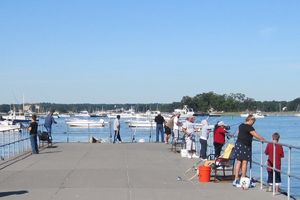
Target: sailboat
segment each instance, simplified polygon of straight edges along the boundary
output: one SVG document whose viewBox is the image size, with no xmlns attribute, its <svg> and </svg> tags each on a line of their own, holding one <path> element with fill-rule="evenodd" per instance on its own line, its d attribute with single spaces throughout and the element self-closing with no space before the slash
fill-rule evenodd
<svg viewBox="0 0 300 200">
<path fill-rule="evenodd" d="M 294 116 L 299 117 L 300 117 L 300 105 L 298 103 L 297 107 L 296 112 L 294 115 Z"/>
</svg>

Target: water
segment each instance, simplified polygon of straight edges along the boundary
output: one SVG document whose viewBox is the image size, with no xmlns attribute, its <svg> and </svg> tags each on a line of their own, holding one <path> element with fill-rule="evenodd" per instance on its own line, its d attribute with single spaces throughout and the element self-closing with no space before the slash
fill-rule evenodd
<svg viewBox="0 0 300 200">
<path fill-rule="evenodd" d="M 257 119 L 254 127 L 259 134 L 263 136 L 266 140 L 271 141 L 271 137 L 274 132 L 280 132 L 281 137 L 279 142 L 300 147 L 300 142 L 298 134 L 300 126 L 300 117 L 286 116 L 269 116 L 262 119 Z M 55 120 L 59 123 L 53 125 L 53 132 L 52 134 L 54 142 L 88 142 L 90 137 L 93 136 L 108 142 L 112 140 L 114 134 L 113 127 L 113 119 L 106 118 L 103 120 L 110 122 L 102 128 L 69 128 L 65 123 L 65 118 L 60 118 Z M 156 137 L 155 134 L 155 129 L 129 128 L 127 123 L 121 119 L 121 137 L 124 142 L 132 142 L 133 136 L 136 141 L 143 140 L 146 142 L 154 142 Z M 240 123 L 244 122 L 245 118 L 237 116 L 223 116 L 221 117 L 212 117 L 208 119 L 210 124 L 215 124 L 219 121 L 223 120 L 226 124 L 231 126 L 230 133 L 235 134 Z M 292 159 L 291 174 L 296 175 L 300 177 L 300 150 L 293 149 L 291 156 Z M 287 172 L 288 162 L 288 148 L 284 147 L 285 156 L 282 160 L 282 188 L 286 191 L 287 183 L 287 176 L 283 174 Z M 291 180 L 291 194 L 300 199 L 300 180 L 293 178 Z M 260 163 L 260 143 L 253 142 L 253 160 Z M 252 169 L 252 176 L 258 178 L 260 175 L 259 167 L 253 164 Z M 263 179 L 266 183 L 267 177 L 267 172 L 264 168 L 263 175 Z M 199 122 L 206 117 L 197 117 L 195 122 Z M 209 153 L 213 153 L 213 149 L 208 149 Z M 264 155 L 263 155 L 264 162 L 268 158 Z M 233 139 L 227 142 L 235 143 Z M 266 146 L 265 143 L 263 146 L 263 152 Z M 39 121 L 43 124 L 43 119 Z M 208 144 L 212 144 L 211 139 Z M 99 120 L 99 118 L 95 118 L 95 120 Z"/>
</svg>

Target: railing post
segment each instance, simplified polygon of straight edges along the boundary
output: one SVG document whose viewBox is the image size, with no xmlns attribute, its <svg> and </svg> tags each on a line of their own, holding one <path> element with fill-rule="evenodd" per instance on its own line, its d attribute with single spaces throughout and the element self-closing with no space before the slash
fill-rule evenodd
<svg viewBox="0 0 300 200">
<path fill-rule="evenodd" d="M 16 143 L 16 138 L 15 129 L 14 129 L 11 131 L 13 135 L 13 158 L 16 154 L 16 145 L 15 141 Z"/>
<path fill-rule="evenodd" d="M 290 177 L 291 169 L 291 147 L 289 147 L 288 152 L 288 173 L 287 171 L 288 177 L 288 182 L 287 191 L 288 189 L 287 194 L 288 200 L 290 200 L 290 197 L 291 193 L 290 195 L 291 180 L 291 175 Z"/>
<path fill-rule="evenodd" d="M 260 160 L 260 188 L 262 191 L 263 187 L 263 142 L 261 142 L 261 151 L 260 155 L 261 153 Z"/>
<path fill-rule="evenodd" d="M 111 123 L 111 117 L 109 120 L 109 138 L 111 144 L 112 142 L 112 136 Z"/>
<path fill-rule="evenodd" d="M 90 127 L 90 123 L 89 122 L 87 123 L 88 127 L 88 142 L 91 137 Z"/>
<path fill-rule="evenodd" d="M 273 142 L 273 161 L 271 162 L 273 162 L 272 166 L 273 164 L 272 168 L 273 172 L 272 170 L 273 176 L 273 181 L 272 179 L 273 185 L 272 184 L 273 191 L 273 197 L 276 193 L 275 189 L 276 187 L 275 188 L 276 183 L 275 178 L 276 162 L 276 150 L 275 146 L 276 148 L 274 141 Z"/>
<path fill-rule="evenodd" d="M 10 156 L 10 134 L 8 134 L 8 156 L 7 156 L 9 160 Z"/>
<path fill-rule="evenodd" d="M 2 133 L 2 145 L 6 144 L 5 143 L 5 135 L 3 131 Z M 2 157 L 4 160 L 5 156 L 5 146 L 3 146 L 2 149 Z"/>
<path fill-rule="evenodd" d="M 69 126 L 67 124 L 67 143 L 69 143 Z"/>
</svg>

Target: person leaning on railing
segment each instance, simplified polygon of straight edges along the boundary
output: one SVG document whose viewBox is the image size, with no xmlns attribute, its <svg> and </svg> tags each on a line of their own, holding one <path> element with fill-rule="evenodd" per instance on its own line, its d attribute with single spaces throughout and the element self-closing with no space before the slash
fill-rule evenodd
<svg viewBox="0 0 300 200">
<path fill-rule="evenodd" d="M 284 156 L 284 153 L 282 145 L 276 143 L 278 143 L 279 142 L 280 134 L 276 132 L 272 134 L 272 137 L 273 143 L 268 143 L 265 150 L 265 154 L 268 155 L 267 165 L 268 167 L 267 169 L 268 173 L 268 185 L 267 192 L 272 192 L 273 190 L 272 185 L 273 187 L 273 169 L 272 169 L 274 165 L 273 162 L 275 159 L 275 169 L 280 170 L 281 170 L 281 158 L 285 157 Z M 280 188 L 279 188 L 281 181 L 281 174 L 279 171 L 275 171 L 275 193 L 279 193 L 280 192 Z M 274 147 L 275 145 L 275 158 L 273 158 L 274 152 L 273 153 Z"/>
<path fill-rule="evenodd" d="M 246 118 L 245 122 L 240 125 L 238 131 L 238 135 L 234 150 L 236 160 L 237 160 L 234 171 L 235 173 L 235 179 L 233 182 L 233 186 L 240 187 L 240 183 L 239 176 L 241 170 L 241 178 L 246 177 L 247 171 L 247 166 L 249 161 L 251 161 L 252 153 L 252 143 L 253 137 L 261 141 L 265 141 L 265 140 L 262 136 L 257 133 L 253 127 L 253 125 L 256 121 L 255 117 L 251 114 Z"/>
<path fill-rule="evenodd" d="M 39 152 L 37 141 L 37 134 L 38 128 L 37 117 L 34 113 L 32 116 L 32 118 L 31 122 L 28 128 L 30 135 L 30 140 L 32 149 L 32 153 L 34 154 L 38 154 Z"/>
</svg>

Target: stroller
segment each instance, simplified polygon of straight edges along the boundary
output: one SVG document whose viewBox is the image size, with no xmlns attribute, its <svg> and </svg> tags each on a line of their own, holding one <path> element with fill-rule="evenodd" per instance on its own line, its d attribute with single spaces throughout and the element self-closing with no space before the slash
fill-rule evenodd
<svg viewBox="0 0 300 200">
<path fill-rule="evenodd" d="M 42 131 L 44 132 L 39 131 L 38 136 L 40 141 L 42 141 L 42 143 L 45 142 L 49 143 L 48 144 L 48 145 L 52 145 L 52 139 L 50 135 L 49 137 L 49 133 L 45 131 Z"/>
</svg>

